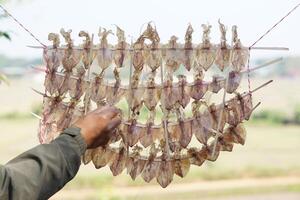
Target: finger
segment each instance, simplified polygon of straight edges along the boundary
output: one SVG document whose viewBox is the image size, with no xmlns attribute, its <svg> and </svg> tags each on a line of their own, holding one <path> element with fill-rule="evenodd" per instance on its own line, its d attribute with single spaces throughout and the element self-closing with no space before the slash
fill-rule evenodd
<svg viewBox="0 0 300 200">
<path fill-rule="evenodd" d="M 104 146 L 108 144 L 107 143 L 109 142 L 109 136 L 107 135 L 104 136 L 95 140 L 93 143 L 90 148 L 93 148 L 91 149 L 96 148 L 100 146 Z"/>
<path fill-rule="evenodd" d="M 114 118 L 108 123 L 108 124 L 105 130 L 106 132 L 110 132 L 114 130 L 116 128 L 118 127 L 116 126 L 119 126 L 121 122 L 121 118 L 118 116 Z"/>
<path fill-rule="evenodd" d="M 118 117 L 114 117 L 109 123 L 99 138 L 94 142 L 93 146 L 95 147 L 102 146 L 106 145 L 109 141 L 116 133 L 116 127 L 121 123 L 121 119 Z"/>
<path fill-rule="evenodd" d="M 106 105 L 105 106 L 98 108 L 92 111 L 92 113 L 96 113 L 96 114 L 101 112 L 109 108 L 111 106 Z"/>
<path fill-rule="evenodd" d="M 101 111 L 99 114 L 100 114 L 104 117 L 110 119 L 112 119 L 119 115 L 120 115 L 121 112 L 119 108 L 118 110 L 116 107 L 110 107 L 106 108 L 107 109 Z"/>
</svg>

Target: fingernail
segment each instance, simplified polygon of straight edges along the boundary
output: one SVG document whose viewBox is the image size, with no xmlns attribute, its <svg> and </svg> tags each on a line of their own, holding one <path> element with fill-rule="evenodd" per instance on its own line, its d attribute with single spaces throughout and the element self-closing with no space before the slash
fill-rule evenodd
<svg viewBox="0 0 300 200">
<path fill-rule="evenodd" d="M 120 118 L 116 118 L 114 119 L 108 124 L 107 129 L 108 131 L 112 131 L 110 130 L 115 129 L 119 124 L 120 126 L 121 120 Z"/>
</svg>

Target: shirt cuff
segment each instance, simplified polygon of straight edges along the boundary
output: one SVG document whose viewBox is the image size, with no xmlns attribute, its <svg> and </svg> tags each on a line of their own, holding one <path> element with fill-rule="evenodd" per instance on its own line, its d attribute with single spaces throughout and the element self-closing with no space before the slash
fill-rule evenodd
<svg viewBox="0 0 300 200">
<path fill-rule="evenodd" d="M 81 134 L 81 129 L 77 127 L 68 127 L 70 128 L 66 128 L 62 133 L 62 134 L 66 134 L 72 136 L 77 142 L 79 146 L 81 155 L 83 155 L 85 152 L 87 148 L 87 145 Z"/>
</svg>

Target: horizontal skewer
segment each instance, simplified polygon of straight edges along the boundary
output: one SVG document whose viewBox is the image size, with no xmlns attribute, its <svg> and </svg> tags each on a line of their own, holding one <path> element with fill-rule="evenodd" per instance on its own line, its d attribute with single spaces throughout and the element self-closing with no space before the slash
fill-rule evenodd
<svg viewBox="0 0 300 200">
<path fill-rule="evenodd" d="M 276 50 L 285 51 L 289 51 L 289 48 L 285 47 L 252 47 L 249 49 L 254 50 Z"/>
<path fill-rule="evenodd" d="M 43 96 L 48 96 L 42 92 L 39 91 L 33 88 L 31 88 L 32 90 L 38 94 L 42 95 Z"/>
<path fill-rule="evenodd" d="M 246 69 L 240 72 L 243 73 L 253 72 L 257 70 L 268 66 L 272 64 L 274 64 L 283 60 L 283 58 L 281 57 L 276 59 L 275 59 L 262 64 L 255 67 L 249 69 L 249 71 Z"/>
<path fill-rule="evenodd" d="M 251 51 L 252 50 L 276 50 L 285 51 L 289 51 L 289 48 L 285 47 L 251 47 Z M 92 47 L 94 51 L 95 50 L 109 50 L 114 51 L 123 50 L 128 51 L 145 50 L 149 50 L 149 49 L 146 48 L 142 49 L 136 49 L 130 48 L 122 49 L 104 48 Z M 162 48 L 151 48 L 150 50 L 200 50 L 202 48 L 166 48 L 160 47 Z M 43 49 L 46 47 L 41 46 L 27 45 L 27 47 L 32 48 L 39 49 Z M 75 46 L 71 48 L 75 50 L 84 50 L 84 48 L 77 46 Z M 69 47 L 63 46 L 59 47 L 58 47 L 55 49 L 62 50 L 66 49 Z M 53 46 L 47 46 L 46 48 L 49 50 L 54 49 Z M 243 47 L 243 49 L 249 49 L 250 47 Z M 217 47 L 213 47 L 210 49 L 217 49 Z M 232 47 L 228 47 L 228 49 L 233 49 Z"/>
<path fill-rule="evenodd" d="M 251 112 L 253 112 L 260 104 L 261 106 L 261 102 L 258 102 L 253 108 Z"/>
<path fill-rule="evenodd" d="M 272 64 L 282 61 L 283 58 L 281 57 L 267 62 L 257 66 L 249 69 L 249 71 L 250 73 L 255 71 L 264 67 L 266 67 Z M 41 67 L 30 66 L 34 69 L 38 71 L 45 72 L 46 72 L 46 69 L 40 68 Z M 55 74 L 59 75 L 64 77 L 66 75 L 62 72 L 55 72 Z M 119 87 L 122 89 L 128 89 L 128 86 L 120 85 Z M 73 75 L 71 75 L 70 78 L 77 80 L 78 80 L 78 77 Z M 244 70 L 240 72 L 241 74 L 248 73 L 248 70 Z M 106 86 L 112 86 L 113 88 L 113 84 L 105 83 L 103 84 Z M 159 89 L 162 88 L 161 84 L 154 87 Z M 138 87 L 141 88 L 149 88 L 151 87 L 143 86 Z M 203 84 L 210 84 L 210 82 L 207 82 L 203 81 Z M 193 84 L 192 83 L 188 83 L 187 86 L 193 86 Z M 226 79 L 222 78 L 217 81 L 223 81 Z M 90 82 L 90 80 L 86 78 L 85 80 L 86 82 Z"/>
<path fill-rule="evenodd" d="M 253 93 L 261 89 L 266 86 L 272 82 L 274 81 L 272 80 L 269 81 L 261 85 L 249 92 L 244 92 L 246 93 L 241 94 L 241 97 L 243 97 Z M 33 88 L 31 88 L 33 91 L 41 95 L 46 97 L 50 98 L 52 97 L 48 96 L 41 92 Z M 157 129 L 161 128 L 162 125 L 160 124 L 155 124 L 157 125 L 152 125 L 151 128 Z M 147 127 L 147 124 L 137 124 L 136 126 L 138 127 L 145 128 Z M 188 118 L 187 118 L 182 122 L 188 122 L 194 120 L 194 118 L 192 117 Z M 168 124 L 171 126 L 175 126 L 178 125 L 178 122 L 169 122 Z M 122 121 L 123 125 L 124 124 L 130 125 L 131 123 L 127 121 Z M 253 109 L 256 109 L 260 104 L 259 102 Z M 231 100 L 228 100 L 224 103 L 227 103 Z M 68 106 L 67 103 L 66 106 Z"/>
<path fill-rule="evenodd" d="M 264 87 L 273 82 L 273 80 L 271 80 L 267 82 L 258 87 L 251 91 L 251 93 L 253 93 Z"/>
<path fill-rule="evenodd" d="M 181 155 L 178 159 L 178 157 L 174 158 L 175 157 L 171 157 L 167 159 L 165 160 L 167 161 L 171 161 L 181 159 L 188 159 L 193 157 L 187 154 L 183 154 L 185 155 Z M 148 160 L 148 157 L 139 155 L 135 156 L 137 155 L 129 155 L 129 157 L 137 158 L 141 160 Z M 251 113 L 262 103 L 260 102 L 259 102 L 251 109 Z M 119 149 L 118 148 L 114 148 L 109 146 L 109 149 L 117 153 L 118 153 Z M 161 162 L 163 159 L 159 157 L 157 157 L 153 160 L 156 162 Z M 217 130 L 210 129 L 211 132 L 215 134 L 216 134 L 220 133 L 216 131 Z"/>
<path fill-rule="evenodd" d="M 41 120 L 42 118 L 42 117 L 32 112 L 29 113 L 38 119 Z"/>
</svg>

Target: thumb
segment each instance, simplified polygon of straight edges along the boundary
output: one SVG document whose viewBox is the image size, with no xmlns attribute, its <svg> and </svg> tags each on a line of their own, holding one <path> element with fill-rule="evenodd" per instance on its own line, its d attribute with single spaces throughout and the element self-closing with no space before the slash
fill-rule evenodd
<svg viewBox="0 0 300 200">
<path fill-rule="evenodd" d="M 114 136 L 116 128 L 121 122 L 121 121 L 120 117 L 116 117 L 111 120 L 103 131 L 103 134 L 96 140 L 92 146 L 92 148 L 96 148 L 95 147 L 107 145 L 107 144 L 112 137 Z"/>
<path fill-rule="evenodd" d="M 108 106 L 102 109 L 98 110 L 95 111 L 96 114 L 101 115 L 106 118 L 108 119 L 112 119 L 117 116 L 121 114 L 121 113 L 120 109 L 115 108 L 117 107 L 110 106 Z"/>
<path fill-rule="evenodd" d="M 109 132 L 113 130 L 118 126 L 119 126 L 121 122 L 121 118 L 118 116 L 117 116 L 112 119 L 111 120 L 108 124 L 105 130 L 107 132 Z"/>
</svg>

